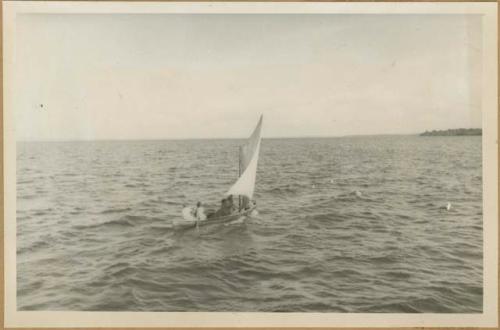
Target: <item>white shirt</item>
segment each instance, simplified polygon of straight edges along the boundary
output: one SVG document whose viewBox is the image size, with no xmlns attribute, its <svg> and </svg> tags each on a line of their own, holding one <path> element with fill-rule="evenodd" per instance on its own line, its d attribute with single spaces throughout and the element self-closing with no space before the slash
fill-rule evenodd
<svg viewBox="0 0 500 330">
<path fill-rule="evenodd" d="M 196 218 L 199 220 L 206 220 L 207 216 L 206 218 L 205 209 L 201 206 L 196 209 Z"/>
</svg>

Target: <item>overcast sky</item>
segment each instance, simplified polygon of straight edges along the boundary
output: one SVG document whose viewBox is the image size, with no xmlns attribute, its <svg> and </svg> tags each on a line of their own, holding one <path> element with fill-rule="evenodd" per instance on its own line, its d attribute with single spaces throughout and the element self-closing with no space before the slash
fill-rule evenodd
<svg viewBox="0 0 500 330">
<path fill-rule="evenodd" d="M 249 135 L 260 114 L 264 114 L 264 137 L 299 136 L 335 136 L 365 134 L 397 134 L 416 133 L 427 130 L 466 127 L 481 127 L 480 98 L 481 64 L 481 28 L 479 15 L 357 15 L 335 14 L 311 15 L 181 15 L 177 14 L 111 15 L 39 15 L 21 15 L 18 19 L 16 42 L 16 135 L 19 140 L 130 139 L 241 137 Z"/>
</svg>

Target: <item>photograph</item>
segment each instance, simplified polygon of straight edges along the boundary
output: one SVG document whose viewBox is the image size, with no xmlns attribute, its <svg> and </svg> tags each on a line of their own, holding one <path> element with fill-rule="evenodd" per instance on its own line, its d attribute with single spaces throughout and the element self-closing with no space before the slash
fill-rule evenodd
<svg viewBox="0 0 500 330">
<path fill-rule="evenodd" d="M 31 312 L 118 312 L 261 313 L 280 316 L 301 315 L 403 315 L 484 316 L 490 305 L 485 281 L 497 276 L 497 260 L 487 264 L 485 253 L 496 253 L 498 211 L 486 217 L 485 187 L 486 153 L 492 153 L 485 137 L 497 138 L 496 113 L 487 113 L 485 97 L 487 87 L 485 15 L 473 11 L 396 13 L 314 10 L 275 12 L 254 10 L 218 11 L 204 3 L 199 12 L 177 3 L 182 10 L 155 10 L 155 3 L 143 10 L 133 4 L 88 4 L 73 12 L 72 2 L 61 4 L 41 1 L 34 11 L 17 11 L 12 30 L 7 29 L 6 78 L 6 152 L 12 152 L 5 174 L 14 173 L 12 189 L 4 188 L 13 201 L 12 210 L 5 213 L 6 234 L 13 242 L 13 285 L 14 300 L 7 299 L 16 313 Z M 497 300 L 497 283 L 489 297 Z M 496 2 L 489 7 L 496 16 Z"/>
</svg>

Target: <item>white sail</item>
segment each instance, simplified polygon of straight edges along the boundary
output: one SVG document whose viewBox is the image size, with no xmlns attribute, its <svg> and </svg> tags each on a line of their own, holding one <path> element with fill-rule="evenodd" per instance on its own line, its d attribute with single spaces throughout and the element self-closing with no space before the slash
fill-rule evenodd
<svg viewBox="0 0 500 330">
<path fill-rule="evenodd" d="M 238 195 L 245 196 L 251 199 L 253 195 L 255 186 L 257 166 L 258 162 L 260 146 L 260 141 L 259 141 L 255 152 L 247 168 L 232 187 L 228 191 L 225 195 Z"/>
<path fill-rule="evenodd" d="M 248 139 L 245 144 L 240 147 L 239 160 L 239 167 L 240 169 L 239 176 L 241 176 L 248 166 L 252 158 L 255 153 L 257 145 L 260 140 L 261 130 L 263 117 L 261 114 L 259 121 L 254 130 L 252 134 Z"/>
<path fill-rule="evenodd" d="M 261 134 L 262 116 L 261 117 L 254 132 L 245 146 L 251 146 L 254 148 L 248 147 L 244 149 L 253 149 L 253 154 L 250 159 L 248 163 L 245 167 L 243 172 L 239 178 L 236 182 L 228 191 L 225 195 L 234 195 L 245 196 L 251 199 L 253 195 L 255 186 L 257 168 L 260 148 L 261 139 L 260 132 Z"/>
</svg>

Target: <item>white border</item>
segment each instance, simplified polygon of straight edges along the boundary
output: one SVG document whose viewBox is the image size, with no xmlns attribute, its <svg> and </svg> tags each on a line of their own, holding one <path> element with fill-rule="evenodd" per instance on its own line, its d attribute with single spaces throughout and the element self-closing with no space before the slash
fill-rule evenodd
<svg viewBox="0 0 500 330">
<path fill-rule="evenodd" d="M 5 327 L 12 327 L 183 327 L 323 327 L 341 326 L 358 327 L 369 326 L 402 327 L 496 327 L 498 323 L 497 315 L 498 273 L 498 222 L 498 191 L 497 100 L 497 3 L 275 3 L 171 2 L 61 2 L 3 1 L 4 81 L 4 176 L 5 300 Z M 17 312 L 16 307 L 16 251 L 15 247 L 16 231 L 16 150 L 12 103 L 14 70 L 16 15 L 21 13 L 59 13 L 63 14 L 80 13 L 122 14 L 127 13 L 143 14 L 162 13 L 305 13 L 316 14 L 339 13 L 392 14 L 446 14 L 483 14 L 483 89 L 482 93 L 483 143 L 484 256 L 483 314 L 391 314 L 307 313 L 189 313 L 111 312 Z"/>
</svg>

